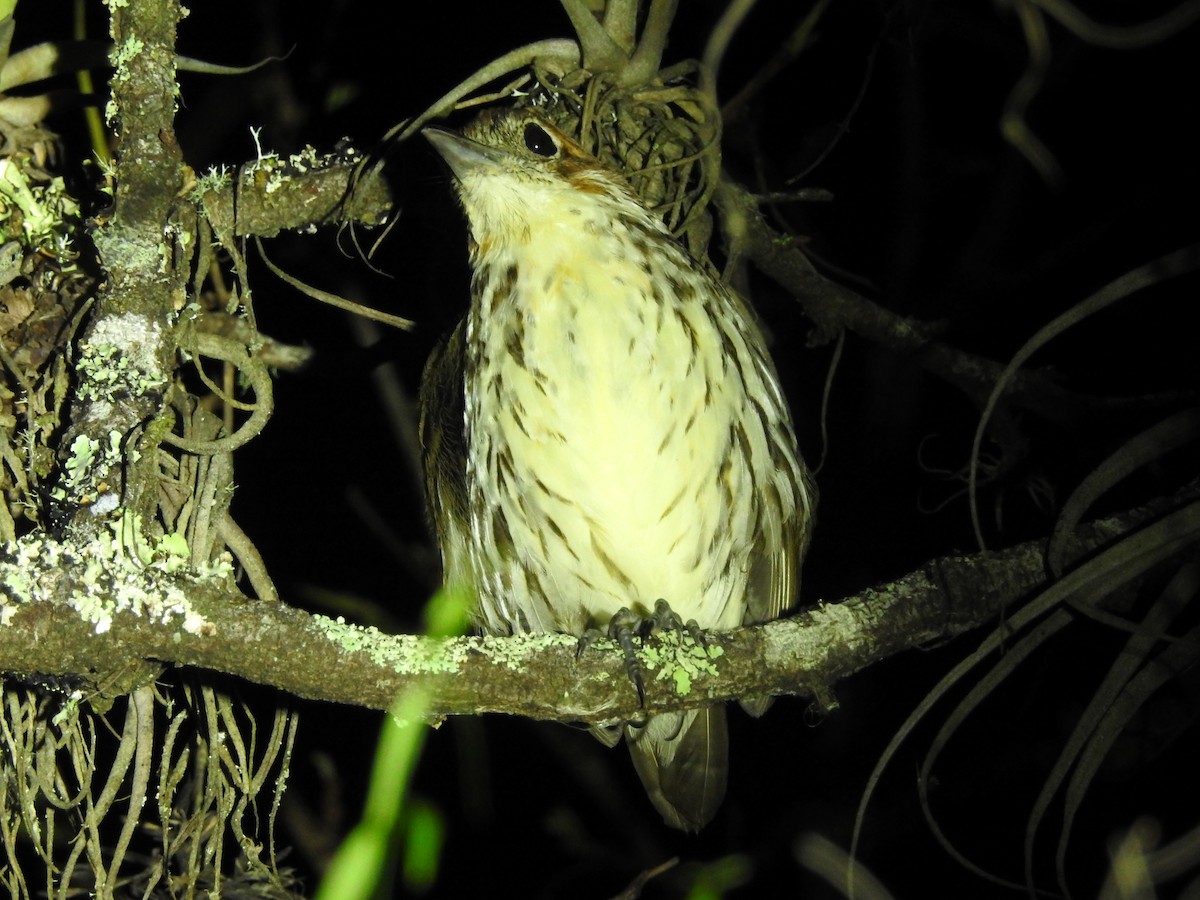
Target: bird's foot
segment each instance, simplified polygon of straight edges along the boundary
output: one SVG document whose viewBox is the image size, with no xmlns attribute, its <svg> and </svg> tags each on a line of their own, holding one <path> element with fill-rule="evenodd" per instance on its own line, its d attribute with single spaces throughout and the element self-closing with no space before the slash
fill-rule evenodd
<svg viewBox="0 0 1200 900">
<path fill-rule="evenodd" d="M 703 633 L 695 620 L 683 621 L 663 598 L 656 602 L 653 612 L 646 616 L 640 616 L 628 608 L 622 608 L 613 616 L 606 633 L 594 628 L 588 630 L 580 638 L 577 646 L 576 657 L 596 641 L 606 637 L 618 644 L 623 654 L 627 675 L 637 691 L 640 705 L 645 706 L 645 688 L 642 670 L 637 658 L 633 641 L 634 637 L 641 638 L 666 631 L 674 632 L 682 644 L 684 632 L 688 633 L 699 647 L 708 647 Z"/>
<path fill-rule="evenodd" d="M 665 599 L 660 599 L 656 602 L 653 614 L 644 621 L 650 624 L 649 633 L 656 633 L 667 630 L 674 631 L 682 644 L 684 632 L 688 634 L 699 647 L 707 648 L 707 641 L 702 630 L 695 619 L 690 619 L 685 622 L 670 606 Z"/>
</svg>

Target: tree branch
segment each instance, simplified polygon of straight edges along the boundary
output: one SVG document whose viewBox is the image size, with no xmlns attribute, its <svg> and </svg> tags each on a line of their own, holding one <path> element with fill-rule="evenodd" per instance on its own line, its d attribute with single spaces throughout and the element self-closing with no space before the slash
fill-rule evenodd
<svg viewBox="0 0 1200 900">
<path fill-rule="evenodd" d="M 430 691 L 430 717 L 494 712 L 568 721 L 612 722 L 641 714 L 619 650 L 610 642 L 598 642 L 577 657 L 577 638 L 566 635 L 433 639 L 410 635 L 388 635 L 274 603 L 247 600 L 216 579 L 169 574 L 161 561 L 147 566 L 120 559 L 106 561 L 101 583 L 88 571 L 97 551 L 31 537 L 0 556 L 0 671 L 87 676 L 145 659 L 220 671 L 303 697 L 383 709 L 403 689 L 419 684 Z M 900 579 L 831 604 L 821 603 L 785 620 L 708 636 L 707 651 L 670 633 L 645 640 L 638 655 L 646 675 L 646 711 L 664 711 L 763 693 L 812 696 L 828 707 L 835 682 L 902 651 L 947 639 L 997 619 L 1003 609 L 1047 582 L 1042 540 L 999 552 L 936 559 Z M 1147 523 L 1179 501 L 1175 499 L 1087 525 L 1077 537 L 1081 554 Z"/>
<path fill-rule="evenodd" d="M 234 237 L 271 237 L 286 229 L 298 229 L 316 225 L 358 222 L 371 226 L 383 223 L 392 209 L 393 199 L 379 168 L 362 165 L 363 158 L 354 149 L 323 156 L 310 148 L 285 160 L 269 155 L 240 167 L 237 179 L 205 176 L 198 185 L 197 194 L 201 207 L 217 232 Z"/>
<path fill-rule="evenodd" d="M 146 425 L 162 413 L 176 364 L 169 318 L 177 301 L 182 306 L 185 273 L 174 238 L 180 233 L 174 215 L 184 162 L 173 128 L 176 99 L 174 58 L 175 26 L 182 14 L 177 0 L 160 3 L 127 3 L 113 7 L 111 21 L 115 66 L 108 116 L 115 125 L 115 194 L 112 215 L 95 229 L 92 239 L 108 277 L 97 294 L 93 316 L 82 333 L 74 359 L 76 379 L 67 417 L 70 423 L 57 451 L 66 476 L 60 480 L 57 516 L 88 530 L 103 528 L 105 515 L 125 506 L 148 523 L 156 507 L 157 471 L 154 461 L 155 440 L 144 440 Z M 127 466 L 122 463 L 126 455 L 137 457 Z"/>
</svg>

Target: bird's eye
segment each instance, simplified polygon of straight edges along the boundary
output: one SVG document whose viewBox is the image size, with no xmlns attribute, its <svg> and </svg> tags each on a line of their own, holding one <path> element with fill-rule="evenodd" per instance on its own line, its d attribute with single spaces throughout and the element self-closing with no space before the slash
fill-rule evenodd
<svg viewBox="0 0 1200 900">
<path fill-rule="evenodd" d="M 531 122 L 525 125 L 523 136 L 526 147 L 534 154 L 545 157 L 552 157 L 557 153 L 558 147 L 548 132 L 537 124 Z"/>
</svg>

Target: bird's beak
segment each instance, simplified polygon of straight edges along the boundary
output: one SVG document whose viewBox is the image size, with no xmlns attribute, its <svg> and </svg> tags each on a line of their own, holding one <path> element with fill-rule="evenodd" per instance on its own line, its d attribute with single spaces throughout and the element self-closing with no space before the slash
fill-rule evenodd
<svg viewBox="0 0 1200 900">
<path fill-rule="evenodd" d="M 461 179 L 473 172 L 498 168 L 502 163 L 504 152 L 480 143 L 455 132 L 433 127 L 422 129 L 422 134 L 428 139 L 450 167 L 457 178 Z"/>
</svg>

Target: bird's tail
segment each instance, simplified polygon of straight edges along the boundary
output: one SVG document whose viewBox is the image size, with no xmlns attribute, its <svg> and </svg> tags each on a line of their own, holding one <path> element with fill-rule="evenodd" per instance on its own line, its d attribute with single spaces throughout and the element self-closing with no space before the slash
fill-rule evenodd
<svg viewBox="0 0 1200 900">
<path fill-rule="evenodd" d="M 633 763 L 652 803 L 670 826 L 687 831 L 698 831 L 713 818 L 725 794 L 728 768 L 728 740 L 725 711 L 720 705 L 678 713 L 666 713 L 652 716 L 641 726 L 627 726 L 626 735 Z"/>
</svg>

